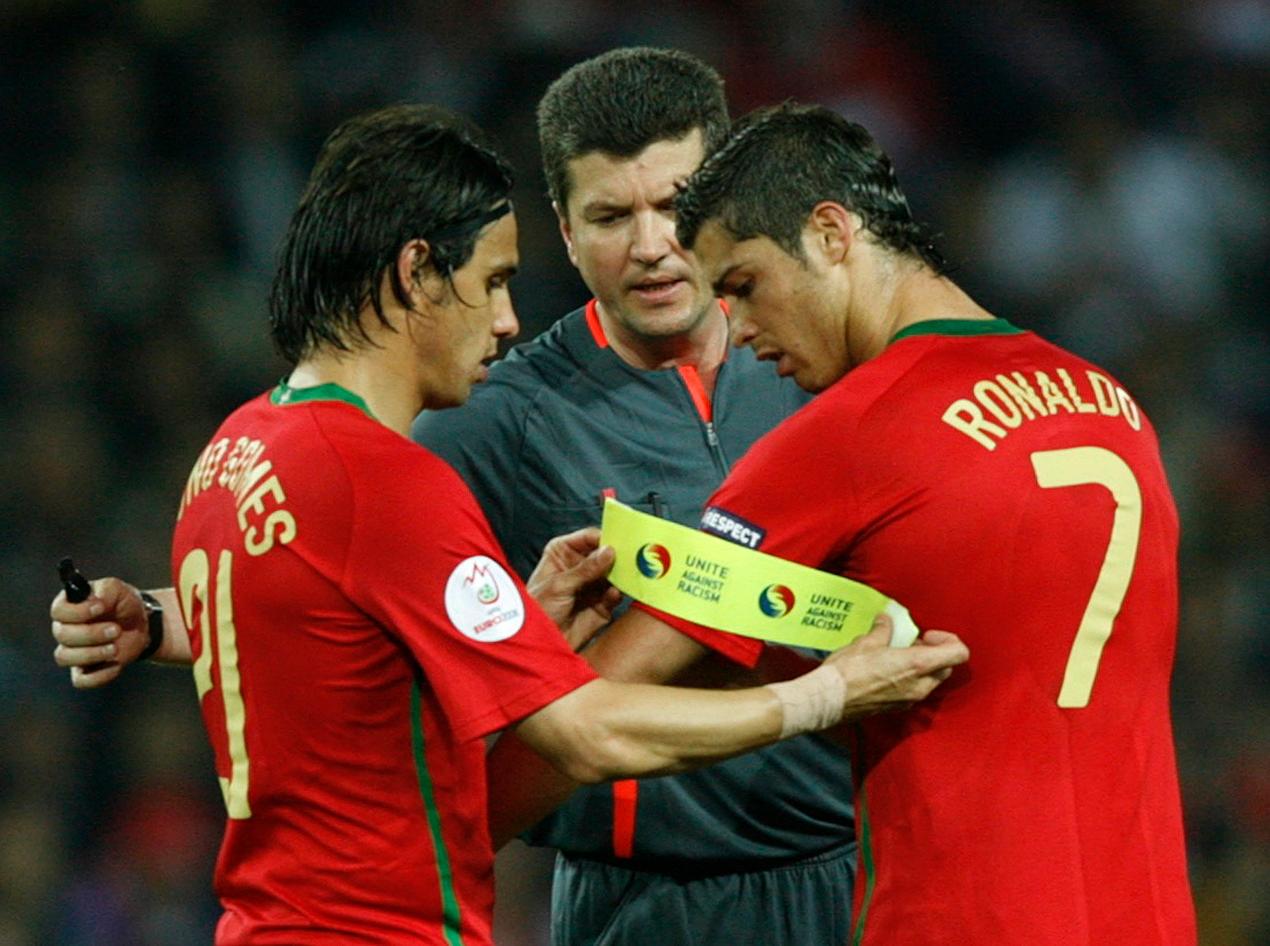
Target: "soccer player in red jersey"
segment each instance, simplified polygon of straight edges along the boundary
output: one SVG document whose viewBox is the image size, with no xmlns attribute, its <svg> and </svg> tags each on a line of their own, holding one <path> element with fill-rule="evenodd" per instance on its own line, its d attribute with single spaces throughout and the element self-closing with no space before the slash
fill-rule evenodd
<svg viewBox="0 0 1270 946">
<path fill-rule="evenodd" d="M 932 698 L 909 711 L 861 720 L 855 746 L 860 861 L 851 942 L 861 944 L 1193 945 L 1196 933 L 1188 880 L 1169 709 L 1169 684 L 1176 636 L 1178 520 L 1152 426 L 1133 397 L 1104 370 L 986 312 L 945 275 L 943 259 L 911 215 L 889 160 L 862 128 L 822 108 L 788 105 L 754 113 L 692 178 L 677 201 L 680 242 L 693 248 L 719 294 L 731 302 L 731 334 L 819 397 L 756 444 L 711 499 L 701 528 L 729 536 L 718 524 L 743 523 L 763 551 L 863 581 L 906 604 L 919 626 L 955 627 L 974 655 Z M 735 647 L 757 655 L 757 643 L 737 637 Z"/>
<path fill-rule="evenodd" d="M 585 781 L 675 771 L 834 724 L 845 717 L 921 699 L 967 656 L 952 634 L 904 652 L 885 647 L 884 628 L 795 681 L 723 693 L 623 684 L 597 679 L 509 567 L 473 497 L 451 468 L 407 438 L 419 410 L 458 405 L 482 378 L 499 341 L 518 329 L 507 286 L 518 263 L 509 171 L 470 125 L 438 109 L 398 106 L 351 120 L 327 139 L 288 232 L 271 299 L 272 336 L 294 368 L 284 383 L 233 412 L 198 457 L 181 498 L 171 555 L 177 593 L 157 603 L 175 611 L 157 656 L 190 660 L 229 817 L 214 880 L 224 908 L 216 943 L 490 944 L 492 857 L 486 821 L 484 736 L 508 727 L 572 777 Z M 83 603 L 53 602 L 54 636 L 89 661 L 133 655 L 153 636 L 136 590 L 108 578 Z M 584 635 L 606 609 L 577 594 L 609 564 L 593 533 L 554 543 L 530 584 L 559 620 Z"/>
</svg>

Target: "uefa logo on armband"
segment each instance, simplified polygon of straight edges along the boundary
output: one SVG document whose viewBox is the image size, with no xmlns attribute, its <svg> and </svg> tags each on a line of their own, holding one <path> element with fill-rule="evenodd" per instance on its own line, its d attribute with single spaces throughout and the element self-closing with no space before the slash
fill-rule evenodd
<svg viewBox="0 0 1270 946">
<path fill-rule="evenodd" d="M 664 546 L 654 543 L 649 543 L 641 547 L 636 554 L 636 566 L 642 575 L 650 579 L 660 579 L 668 573 L 671 563 L 671 556 L 669 552 Z"/>
<path fill-rule="evenodd" d="M 763 614 L 772 618 L 781 618 L 793 610 L 796 600 L 793 591 L 786 586 L 779 584 L 772 584 L 763 589 L 758 598 L 758 605 Z"/>
</svg>

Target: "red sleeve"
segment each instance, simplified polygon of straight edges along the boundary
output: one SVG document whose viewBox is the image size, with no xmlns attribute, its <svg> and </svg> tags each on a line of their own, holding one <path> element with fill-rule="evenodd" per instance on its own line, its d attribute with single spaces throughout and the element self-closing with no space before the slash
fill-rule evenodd
<svg viewBox="0 0 1270 946">
<path fill-rule="evenodd" d="M 644 611 L 706 647 L 749 669 L 753 669 L 758 663 L 766 645 L 762 640 L 733 634 L 690 622 L 641 602 L 635 601 L 632 606 Z"/>
<path fill-rule="evenodd" d="M 587 663 L 570 650 L 560 631 L 533 600 L 507 562 L 473 496 L 450 467 L 423 449 L 404 441 L 381 455 L 382 463 L 366 463 L 365 447 L 360 450 L 358 469 L 349 471 L 354 483 L 354 533 L 345 569 L 345 584 L 351 599 L 410 648 L 459 739 L 476 738 L 509 726 L 597 676 Z"/>
</svg>

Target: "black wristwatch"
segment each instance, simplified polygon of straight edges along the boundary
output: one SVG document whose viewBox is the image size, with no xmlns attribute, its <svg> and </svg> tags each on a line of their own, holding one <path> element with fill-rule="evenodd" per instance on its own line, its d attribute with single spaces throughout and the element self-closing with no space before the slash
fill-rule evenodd
<svg viewBox="0 0 1270 946">
<path fill-rule="evenodd" d="M 153 595 L 145 591 L 139 591 L 147 616 L 149 635 L 149 642 L 139 656 L 137 660 L 145 660 L 153 656 L 162 644 L 164 632 L 164 614 L 162 605 Z"/>
</svg>

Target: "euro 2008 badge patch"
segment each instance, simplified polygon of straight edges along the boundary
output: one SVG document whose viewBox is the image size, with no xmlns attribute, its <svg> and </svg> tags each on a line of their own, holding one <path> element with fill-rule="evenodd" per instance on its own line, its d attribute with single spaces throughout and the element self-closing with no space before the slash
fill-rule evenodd
<svg viewBox="0 0 1270 946">
<path fill-rule="evenodd" d="M 496 642 L 509 639 L 523 627 L 525 611 L 521 596 L 512 578 L 500 564 L 487 556 L 473 556 L 462 561 L 452 572 L 447 582 L 445 593 L 445 605 L 449 619 L 463 635 L 480 642 Z"/>
</svg>

